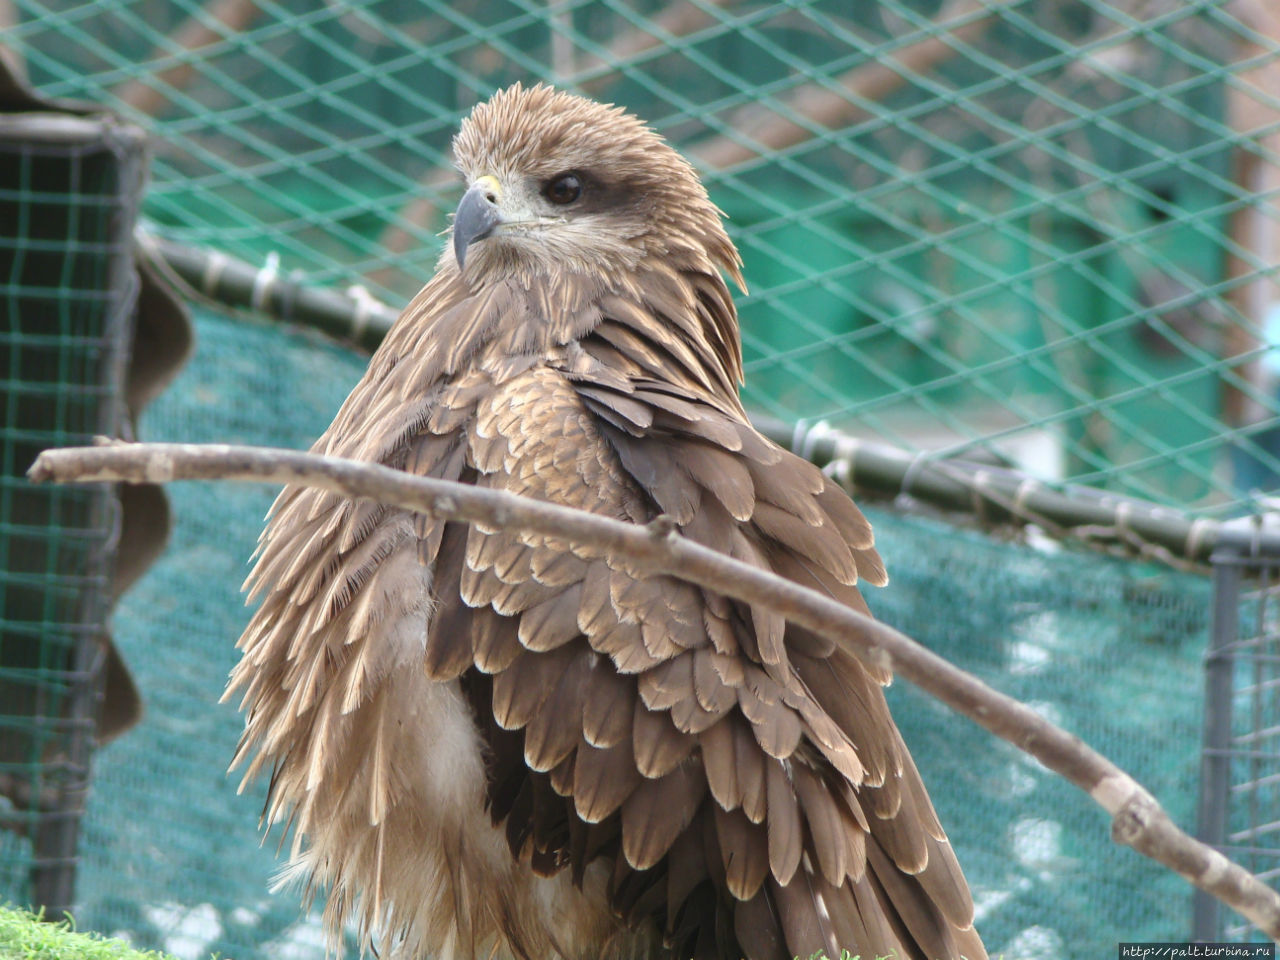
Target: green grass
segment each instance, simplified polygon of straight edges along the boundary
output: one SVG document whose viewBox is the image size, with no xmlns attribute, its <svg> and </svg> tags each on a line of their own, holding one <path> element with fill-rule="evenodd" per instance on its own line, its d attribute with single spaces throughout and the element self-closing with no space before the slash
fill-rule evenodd
<svg viewBox="0 0 1280 960">
<path fill-rule="evenodd" d="M 0 905 L 0 960 L 172 960 L 162 953 L 136 950 L 121 940 L 105 938 L 97 934 L 75 932 L 73 921 L 67 920 L 56 923 L 42 922 L 30 912 Z M 838 960 L 872 960 L 844 951 Z M 824 953 L 811 955 L 807 960 L 829 960 Z M 896 953 L 886 957 L 876 957 L 875 960 L 895 960 Z"/>
<path fill-rule="evenodd" d="M 162 953 L 137 951 L 123 941 L 104 938 L 98 935 L 75 932 L 73 923 L 68 920 L 56 923 L 42 922 L 30 912 L 0 905 L 0 960 L 169 960 Z"/>
</svg>

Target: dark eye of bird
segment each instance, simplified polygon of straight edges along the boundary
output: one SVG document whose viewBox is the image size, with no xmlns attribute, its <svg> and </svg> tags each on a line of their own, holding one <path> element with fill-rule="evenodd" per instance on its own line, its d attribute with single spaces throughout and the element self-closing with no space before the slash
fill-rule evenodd
<svg viewBox="0 0 1280 960">
<path fill-rule="evenodd" d="M 577 200 L 582 195 L 582 182 L 578 175 L 571 173 L 567 173 L 558 176 L 547 182 L 543 190 L 543 195 L 551 202 L 558 205 L 567 205 Z"/>
</svg>

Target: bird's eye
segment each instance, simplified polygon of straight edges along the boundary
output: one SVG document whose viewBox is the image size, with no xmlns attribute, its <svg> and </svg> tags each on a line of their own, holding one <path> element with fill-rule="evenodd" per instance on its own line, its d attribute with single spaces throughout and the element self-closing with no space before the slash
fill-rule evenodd
<svg viewBox="0 0 1280 960">
<path fill-rule="evenodd" d="M 578 175 L 571 173 L 567 173 L 558 176 L 547 182 L 543 190 L 543 195 L 551 202 L 558 205 L 566 205 L 578 200 L 582 193 L 582 183 Z"/>
</svg>

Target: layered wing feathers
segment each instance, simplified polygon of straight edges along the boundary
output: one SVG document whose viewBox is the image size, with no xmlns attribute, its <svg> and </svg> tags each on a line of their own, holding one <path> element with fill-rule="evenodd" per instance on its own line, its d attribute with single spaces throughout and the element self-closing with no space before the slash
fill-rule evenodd
<svg viewBox="0 0 1280 960">
<path fill-rule="evenodd" d="M 579 885 L 594 862 L 607 864 L 607 897 L 629 923 L 654 923 L 674 956 L 763 960 L 838 948 L 931 957 L 980 957 L 967 888 L 879 690 L 888 677 L 762 608 L 727 600 L 666 576 L 648 577 L 625 560 L 538 535 L 449 524 L 291 487 L 278 500 L 252 581 L 266 599 L 242 643 L 246 660 L 237 680 L 253 710 L 322 719 L 358 711 L 374 678 L 358 638 L 387 602 L 377 570 L 405 550 L 429 574 L 431 612 L 422 668 L 436 681 L 460 680 L 489 753 L 489 813 L 504 829 L 513 854 L 544 875 L 568 868 Z M 866 518 L 818 469 L 770 444 L 748 424 L 733 390 L 739 364 L 727 332 L 732 310 L 719 278 L 654 271 L 641 299 L 611 293 L 590 303 L 568 292 L 533 294 L 500 287 L 474 297 L 444 283 L 427 287 L 393 334 L 404 342 L 380 355 L 317 449 L 542 499 L 635 523 L 666 513 L 688 537 L 866 610 L 855 584 L 886 580 Z M 320 750 L 319 733 L 286 745 L 252 719 L 241 753 L 275 758 Z M 333 651 L 330 628 L 339 619 L 351 629 L 351 647 Z"/>
<path fill-rule="evenodd" d="M 610 893 L 619 911 L 633 917 L 645 903 L 679 955 L 694 955 L 697 935 L 678 933 L 685 908 L 713 902 L 723 928 L 775 922 L 775 937 L 738 943 L 747 956 L 770 956 L 775 944 L 808 951 L 854 935 L 850 948 L 899 949 L 905 957 L 947 944 L 954 955 L 980 956 L 966 939 L 973 909 L 878 687 L 886 678 L 762 609 L 730 602 L 668 577 L 645 578 L 624 561 L 574 549 L 567 555 L 524 533 L 475 530 L 458 577 L 464 601 L 515 619 L 523 653 L 493 677 L 493 709 L 502 727 L 523 730 L 522 754 L 532 780 L 571 765 L 569 815 L 615 838 L 591 848 L 593 856 L 614 856 Z M 479 403 L 468 435 L 478 483 L 639 523 L 666 512 L 685 535 L 790 577 L 865 610 L 854 583 L 885 581 L 867 521 L 815 467 L 772 446 L 751 429 L 734 401 L 715 392 L 679 331 L 664 330 L 653 313 L 614 300 L 595 334 L 499 385 Z M 894 870 L 894 880 L 869 881 L 867 848 L 876 852 L 870 871 Z M 567 859 L 590 855 L 569 830 Z M 837 926 L 830 913 L 847 900 L 853 917 Z M 827 890 L 825 913 L 801 887 Z M 518 833 L 540 856 L 536 827 Z M 720 862 L 692 865 L 700 845 Z M 901 918 L 896 926 L 877 918 L 887 909 Z"/>
</svg>

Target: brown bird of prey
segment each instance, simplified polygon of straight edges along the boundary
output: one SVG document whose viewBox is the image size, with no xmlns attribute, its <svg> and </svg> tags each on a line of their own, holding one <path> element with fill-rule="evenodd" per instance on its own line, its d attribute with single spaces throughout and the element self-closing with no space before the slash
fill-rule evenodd
<svg viewBox="0 0 1280 960">
<path fill-rule="evenodd" d="M 881 692 L 890 675 L 772 612 L 553 538 L 453 522 L 292 486 L 275 503 L 249 583 L 264 599 L 245 633 L 229 690 L 242 692 L 247 727 L 236 759 L 272 771 L 265 821 L 294 829 L 288 876 L 326 894 L 325 924 L 336 943 L 348 922 L 380 957 L 436 958 L 781 960 L 821 952 L 947 960 L 984 958 L 966 882 Z M 886 581 L 869 524 L 847 496 L 814 466 L 767 441 L 749 425 L 737 392 L 742 373 L 738 324 L 725 276 L 741 285 L 739 257 L 692 167 L 651 130 L 623 111 L 540 86 L 514 86 L 475 108 L 453 143 L 466 188 L 436 273 L 399 319 L 314 451 L 563 504 L 639 525 L 665 514 L 683 536 L 867 611 L 856 584 Z"/>
</svg>

